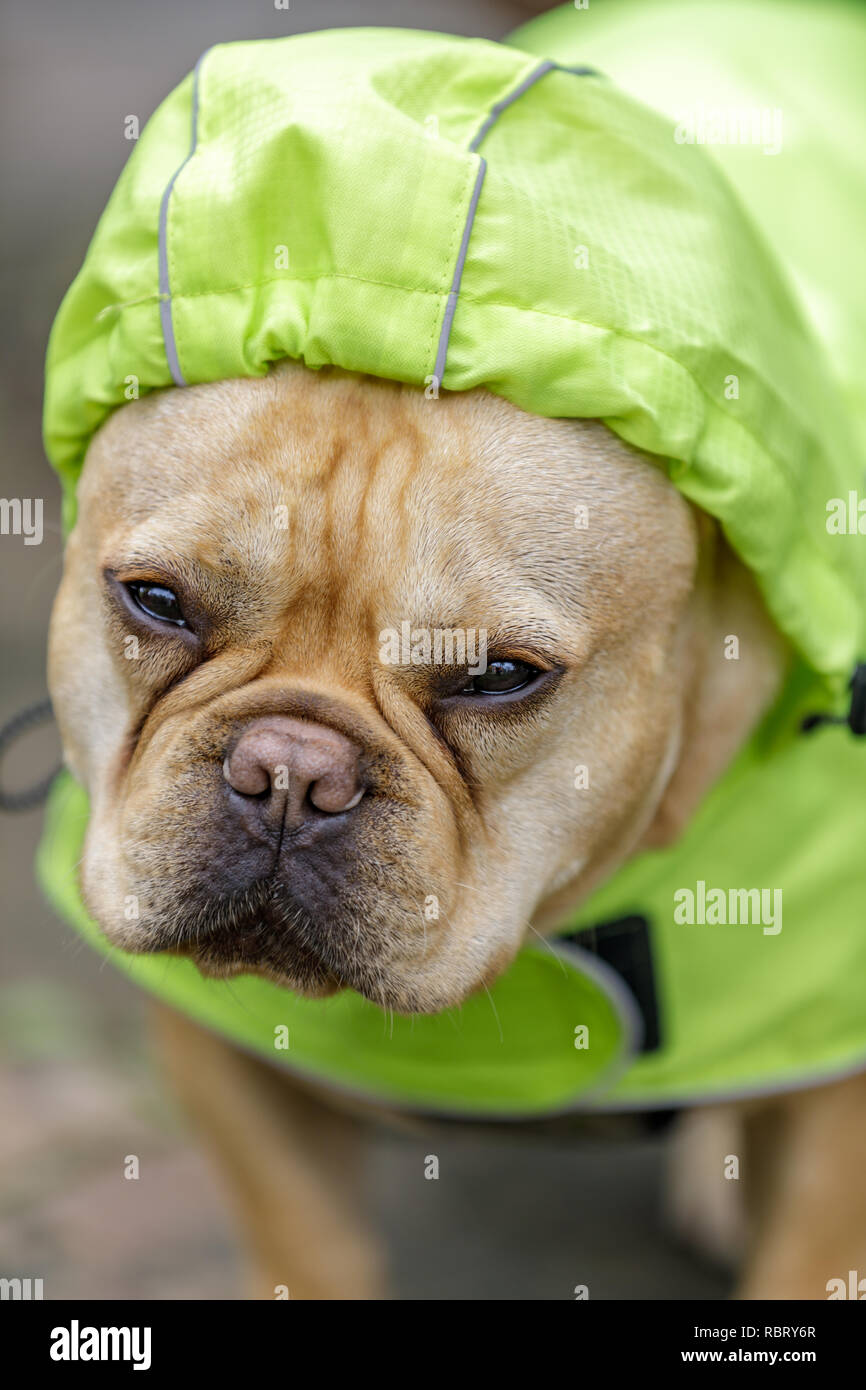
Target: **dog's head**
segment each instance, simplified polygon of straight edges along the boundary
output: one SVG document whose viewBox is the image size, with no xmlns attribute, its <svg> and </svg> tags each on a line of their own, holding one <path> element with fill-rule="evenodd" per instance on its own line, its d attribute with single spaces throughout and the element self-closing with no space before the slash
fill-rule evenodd
<svg viewBox="0 0 866 1390">
<path fill-rule="evenodd" d="M 184 952 L 209 975 L 258 973 L 312 995 L 346 986 L 399 1011 L 434 1011 L 464 999 L 508 965 L 533 922 L 542 927 L 612 870 L 635 846 L 671 831 L 726 760 L 769 696 L 776 670 L 772 660 L 733 675 L 721 648 L 732 621 L 754 624 L 756 652 L 774 645 L 744 574 L 724 563 L 711 527 L 687 505 L 659 469 L 595 422 L 540 420 L 483 391 L 427 399 L 416 389 L 286 364 L 266 378 L 171 390 L 125 406 L 101 429 L 88 454 L 51 633 L 50 680 L 69 765 L 90 793 L 92 811 L 82 870 L 84 900 L 110 940 L 127 950 Z"/>
</svg>

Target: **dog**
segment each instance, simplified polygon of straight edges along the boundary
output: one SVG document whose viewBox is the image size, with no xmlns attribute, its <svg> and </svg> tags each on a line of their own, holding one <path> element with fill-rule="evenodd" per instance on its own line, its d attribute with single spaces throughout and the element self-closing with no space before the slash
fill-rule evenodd
<svg viewBox="0 0 866 1390">
<path fill-rule="evenodd" d="M 82 872 L 85 901 L 98 922 L 123 923 L 117 899 L 138 896 L 143 926 L 107 926 L 121 949 L 180 952 L 220 979 L 254 971 L 291 989 L 323 996 L 347 985 L 399 1012 L 443 1010 L 490 983 L 516 954 L 530 925 L 542 934 L 637 849 L 671 842 L 775 697 L 789 658 L 749 576 L 708 518 L 684 500 L 656 466 L 597 422 L 538 419 L 484 391 L 441 396 L 434 409 L 417 390 L 342 372 L 284 364 L 265 380 L 230 381 L 156 394 L 120 409 L 95 437 L 80 484 L 80 521 L 71 538 L 51 626 L 50 681 L 70 769 L 91 790 L 92 814 Z M 164 1007 L 158 1027 L 169 1071 L 232 1182 L 264 1297 L 283 1285 L 302 1298 L 372 1298 L 382 1291 L 381 1260 L 350 1201 L 358 1115 Z M 742 1297 L 819 1297 L 828 1269 L 860 1267 L 866 1226 L 859 1172 L 866 1141 L 866 1080 L 861 1076 L 827 1087 L 711 1111 L 686 1126 L 685 1153 L 698 1153 L 704 1126 L 735 1123 L 755 1146 L 747 1203 L 752 1219 Z M 377 636 L 404 612 L 488 630 L 492 695 L 451 668 L 383 668 Z M 297 919 L 275 918 L 261 931 L 261 904 L 243 898 L 267 862 Z M 709 1165 L 683 1164 L 683 1227 L 729 1226 L 692 1186 Z M 552 797 L 550 787 L 589 747 L 596 775 L 585 799 Z M 592 509 L 603 543 L 575 551 L 572 498 L 578 493 Z M 438 930 L 422 933 L 415 905 L 433 886 L 444 907 Z M 720 661 L 723 637 L 733 630 L 743 637 L 743 661 Z M 275 791 L 261 769 L 286 761 L 291 788 Z M 140 641 L 139 660 L 118 663 L 116 645 L 129 633 Z M 222 889 L 233 893 L 230 916 L 208 907 Z M 273 506 L 288 506 L 289 528 L 273 532 Z"/>
<path fill-rule="evenodd" d="M 672 5 L 648 22 L 663 61 L 649 63 L 636 7 L 545 17 L 517 36 L 517 48 L 405 32 L 318 35 L 210 49 L 144 132 L 53 332 L 47 368 L 46 444 L 76 513 L 50 629 L 49 680 L 68 768 L 49 819 L 87 832 L 49 841 L 42 857 L 62 911 L 157 996 L 155 1032 L 169 1075 L 225 1173 L 253 1261 L 253 1296 L 371 1300 L 388 1289 L 382 1253 L 357 1201 L 357 1155 L 371 1115 L 520 1120 L 580 1110 L 680 1108 L 669 1199 L 674 1227 L 701 1248 L 739 1265 L 739 1298 L 823 1298 L 847 1271 L 866 1269 L 866 1087 L 858 865 L 864 823 L 853 737 L 833 724 L 853 664 L 850 732 L 865 734 L 862 565 L 855 535 L 824 523 L 855 485 L 857 445 L 838 381 L 855 381 L 858 337 L 842 312 L 842 264 L 796 229 L 801 185 L 775 161 L 797 119 L 750 152 L 767 177 L 723 154 L 762 223 L 760 238 L 698 144 L 753 126 L 662 119 L 581 59 L 613 64 L 664 109 L 667 53 L 693 9 Z M 745 103 L 737 49 L 787 44 L 789 26 L 823 24 L 806 6 L 797 24 L 758 4 L 707 84 Z M 832 205 L 835 166 L 819 160 L 827 227 L 846 227 L 854 203 Z M 820 310 L 808 324 L 786 288 L 791 268 Z M 836 16 L 838 52 L 858 41 Z M 786 101 L 804 88 L 782 63 Z"/>
</svg>

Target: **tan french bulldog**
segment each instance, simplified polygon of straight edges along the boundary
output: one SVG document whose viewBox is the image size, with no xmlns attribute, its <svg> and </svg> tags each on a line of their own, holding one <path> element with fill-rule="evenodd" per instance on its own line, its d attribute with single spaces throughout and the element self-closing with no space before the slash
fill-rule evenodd
<svg viewBox="0 0 866 1390">
<path fill-rule="evenodd" d="M 51 629 L 50 681 L 69 766 L 90 793 L 92 813 L 81 876 L 87 907 L 115 943 L 128 951 L 184 953 L 207 975 L 261 974 L 311 996 L 349 988 L 404 1014 L 454 1006 L 498 977 L 532 931 L 543 934 L 638 849 L 671 842 L 768 707 L 783 679 L 788 656 L 747 575 L 708 518 L 691 508 L 655 466 L 596 422 L 538 419 L 483 391 L 439 396 L 346 373 L 283 364 L 268 377 L 161 392 L 121 408 L 93 439 Z M 160 1006 L 160 1032 L 172 1075 L 227 1173 L 255 1260 L 257 1295 L 288 1285 L 293 1298 L 379 1297 L 383 1288 L 381 1260 L 352 1200 L 357 1108 L 340 1106 Z M 684 1123 L 675 1185 L 679 1224 L 717 1247 L 729 1243 L 734 1220 L 700 1179 L 725 1144 L 745 1143 L 750 1154 L 742 1297 L 823 1297 L 827 1269 L 865 1268 L 866 1194 L 866 1076 L 813 1091 L 699 1113 Z M 487 631 L 487 671 L 383 664 L 380 632 L 407 619 L 414 625 Z M 552 791 L 586 748 L 592 749 L 592 789 L 571 799 Z M 422 927 L 416 905 L 433 891 L 443 905 L 439 922 Z M 143 906 L 138 923 L 126 923 L 117 906 L 132 892 Z M 724 634 L 740 633 L 742 660 L 722 660 Z M 591 508 L 592 530 L 574 529 L 575 504 Z M 128 637 L 137 638 L 138 660 L 123 659 Z M 277 786 L 274 766 L 289 767 L 288 787 Z"/>
</svg>

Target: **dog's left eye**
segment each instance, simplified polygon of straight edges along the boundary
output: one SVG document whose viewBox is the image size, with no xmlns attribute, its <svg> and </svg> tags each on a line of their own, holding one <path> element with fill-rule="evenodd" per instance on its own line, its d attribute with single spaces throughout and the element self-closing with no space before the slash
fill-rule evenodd
<svg viewBox="0 0 866 1390">
<path fill-rule="evenodd" d="M 474 677 L 463 690 L 462 694 L 493 696 L 515 692 L 532 683 L 542 672 L 524 661 L 506 659 L 490 661 L 485 672 Z"/>
<path fill-rule="evenodd" d="M 153 583 L 135 581 L 127 583 L 126 587 L 137 607 L 149 616 L 159 621 L 186 628 L 187 623 L 176 595 L 167 587 Z"/>
</svg>

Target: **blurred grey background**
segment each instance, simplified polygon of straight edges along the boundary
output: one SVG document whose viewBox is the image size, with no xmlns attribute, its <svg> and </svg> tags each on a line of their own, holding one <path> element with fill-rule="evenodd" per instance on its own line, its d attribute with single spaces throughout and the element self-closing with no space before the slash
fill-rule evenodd
<svg viewBox="0 0 866 1390">
<path fill-rule="evenodd" d="M 236 1298 L 242 1295 L 242 1265 L 217 1184 L 148 1058 L 144 1000 L 54 917 L 35 886 L 31 865 L 42 818 L 36 811 L 2 819 L 0 992 L 0 1276 L 43 1277 L 46 1298 Z M 42 453 L 40 430 L 42 360 L 52 317 L 82 259 L 94 226 L 132 146 L 124 137 L 124 117 L 134 113 L 142 124 L 205 48 L 216 42 L 348 25 L 399 25 L 499 38 L 543 6 L 478 0 L 292 0 L 287 11 L 263 0 L 4 0 L 0 9 L 0 183 L 3 189 L 0 408 L 4 497 L 44 497 L 45 537 L 41 546 L 24 546 L 21 536 L 0 536 L 0 630 L 4 657 L 0 721 L 45 694 L 44 636 L 60 568 L 59 490 Z M 664 1227 L 660 1209 L 667 1138 L 647 1136 L 626 1143 L 557 1132 L 539 1139 L 515 1132 L 481 1134 L 449 1125 L 434 1137 L 375 1134 L 369 1176 L 370 1199 L 389 1238 L 394 1296 L 405 1299 L 570 1299 L 576 1284 L 588 1284 L 591 1298 L 719 1298 L 727 1292 L 727 1280 L 680 1249 Z M 7 765 L 7 781 L 31 781 L 57 757 L 53 731 L 30 735 Z M 440 1181 L 423 1181 L 423 1157 L 432 1150 L 440 1156 Z M 122 1179 L 123 1156 L 134 1152 L 142 1162 L 139 1182 Z"/>
</svg>

